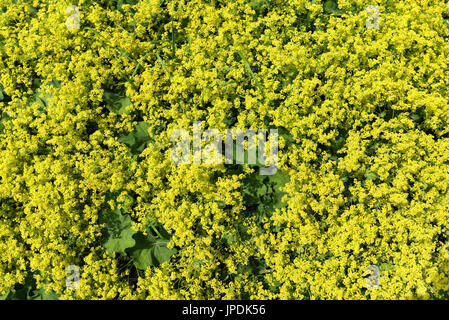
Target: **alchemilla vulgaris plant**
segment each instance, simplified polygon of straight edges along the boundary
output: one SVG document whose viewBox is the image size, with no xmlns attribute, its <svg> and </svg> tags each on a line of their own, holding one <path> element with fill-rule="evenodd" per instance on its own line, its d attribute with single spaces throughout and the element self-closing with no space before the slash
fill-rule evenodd
<svg viewBox="0 0 449 320">
<path fill-rule="evenodd" d="M 0 0 L 0 296 L 4 299 L 448 299 L 449 290 L 449 4 L 433 0 L 233 0 L 69 0 Z M 172 161 L 178 145 L 190 161 Z M 210 152 L 220 160 L 208 162 L 204 152 Z M 239 142 L 231 132 L 247 133 Z M 266 174 L 260 173 L 270 165 L 276 169 Z M 191 127 L 196 123 L 202 124 L 196 134 Z"/>
</svg>

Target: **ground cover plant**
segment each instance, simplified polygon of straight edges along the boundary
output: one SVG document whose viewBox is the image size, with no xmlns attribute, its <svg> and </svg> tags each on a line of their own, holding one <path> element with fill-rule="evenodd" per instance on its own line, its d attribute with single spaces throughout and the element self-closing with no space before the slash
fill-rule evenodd
<svg viewBox="0 0 449 320">
<path fill-rule="evenodd" d="M 269 0 L 110 0 L 0 0 L 0 298 L 5 299 L 448 299 L 449 284 L 449 4 L 433 0 L 293 0 L 289 1 Z M 224 132 L 228 128 L 279 130 L 279 167 L 274 175 L 259 175 L 260 164 L 174 164 L 170 159 L 170 133 L 179 127 L 190 131 L 194 120 Z M 377 269 L 378 286 L 366 286 L 374 265 Z"/>
</svg>

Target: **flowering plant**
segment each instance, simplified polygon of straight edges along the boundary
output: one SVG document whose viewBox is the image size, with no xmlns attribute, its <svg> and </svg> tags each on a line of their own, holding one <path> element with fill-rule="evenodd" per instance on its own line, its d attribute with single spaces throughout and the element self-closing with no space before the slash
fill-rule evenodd
<svg viewBox="0 0 449 320">
<path fill-rule="evenodd" d="M 446 299 L 449 292 L 449 41 L 449 4 L 433 0 L 293 0 L 289 1 L 269 0 L 71 0 L 0 0 L 0 296 L 5 299 Z M 278 169 L 274 175 L 259 175 L 259 163 L 172 163 L 170 156 L 173 145 L 169 134 L 177 129 L 189 130 L 196 120 L 223 133 L 230 128 L 258 130 L 274 129 L 279 131 Z M 368 270 L 376 270 L 375 286 L 367 285 Z M 77 285 L 67 285 L 67 276 L 77 280 Z"/>
</svg>

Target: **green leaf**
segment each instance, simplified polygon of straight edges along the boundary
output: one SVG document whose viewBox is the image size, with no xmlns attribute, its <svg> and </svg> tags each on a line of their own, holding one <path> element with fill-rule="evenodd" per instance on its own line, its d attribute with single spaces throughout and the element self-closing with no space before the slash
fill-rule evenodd
<svg viewBox="0 0 449 320">
<path fill-rule="evenodd" d="M 393 265 L 388 263 L 382 263 L 379 267 L 379 269 L 381 272 L 388 271 L 393 269 Z"/>
<path fill-rule="evenodd" d="M 418 108 L 415 112 L 411 114 L 410 118 L 416 122 L 420 122 L 424 120 L 426 115 L 425 110 L 422 108 Z"/>
<path fill-rule="evenodd" d="M 177 250 L 173 248 L 168 248 L 167 249 L 166 244 L 162 245 L 155 245 L 153 246 L 154 250 L 153 252 L 154 256 L 158 262 L 160 264 L 161 264 L 169 260 L 173 254 L 174 255 L 177 251 Z"/>
<path fill-rule="evenodd" d="M 231 127 L 236 121 L 236 117 L 228 116 L 230 117 L 225 117 L 223 121 L 227 126 L 227 127 Z"/>
<path fill-rule="evenodd" d="M 176 249 L 171 249 L 166 247 L 168 240 L 159 240 L 149 235 L 146 236 L 139 232 L 134 237 L 136 240 L 136 244 L 134 247 L 127 250 L 132 258 L 135 266 L 139 269 L 144 270 L 150 266 L 157 266 L 169 260 L 177 251 Z"/>
<path fill-rule="evenodd" d="M 253 215 L 257 216 L 257 219 L 261 219 L 271 216 L 275 210 L 287 206 L 287 203 L 281 200 L 286 193 L 280 190 L 290 178 L 279 170 L 276 173 L 270 176 L 261 176 L 255 172 L 244 179 L 242 191 L 243 200 L 247 211 Z"/>
<path fill-rule="evenodd" d="M 336 0 L 327 0 L 324 4 L 324 11 L 329 14 L 333 14 L 339 16 L 343 14 L 345 12 L 339 9 L 338 8 L 338 4 Z"/>
<path fill-rule="evenodd" d="M 143 121 L 138 122 L 133 132 L 127 134 L 123 134 L 119 137 L 118 141 L 127 145 L 131 149 L 134 154 L 140 154 L 145 148 L 147 144 L 151 139 L 148 133 L 149 124 Z"/>
<path fill-rule="evenodd" d="M 118 140 L 120 142 L 125 144 L 129 147 L 135 146 L 134 145 L 136 141 L 134 135 L 131 133 L 128 134 L 125 134 L 120 136 Z"/>
<path fill-rule="evenodd" d="M 7 297 L 8 300 L 26 300 L 29 298 L 29 294 L 31 291 L 35 286 L 35 280 L 32 275 L 33 274 L 28 274 L 25 279 L 25 283 L 16 284 L 14 290 L 15 291 L 10 291 L 9 295 Z"/>
<path fill-rule="evenodd" d="M 274 182 L 274 187 L 273 187 L 275 195 L 274 196 L 274 208 L 279 208 L 288 206 L 287 205 L 287 203 L 282 201 L 283 196 L 286 194 L 284 191 L 281 191 L 281 188 L 285 186 L 285 184 L 289 181 L 289 177 L 283 173 L 279 170 L 273 175 L 268 177 L 273 184 Z"/>
<path fill-rule="evenodd" d="M 238 237 L 235 233 L 233 234 L 224 234 L 223 233 L 222 238 L 227 245 L 231 245 L 236 242 L 238 241 Z"/>
<path fill-rule="evenodd" d="M 365 173 L 365 178 L 368 180 L 375 180 L 379 177 L 376 172 L 372 171 L 369 168 Z"/>
<path fill-rule="evenodd" d="M 283 138 L 285 143 L 285 147 L 288 148 L 293 145 L 297 145 L 294 138 L 290 132 L 285 128 L 284 127 L 280 127 L 278 128 L 279 136 Z"/>
<path fill-rule="evenodd" d="M 11 292 L 9 296 L 8 295 L 8 300 L 27 300 L 28 294 L 30 288 L 26 286 L 16 290 L 15 292 Z"/>
<path fill-rule="evenodd" d="M 133 104 L 127 96 L 125 96 L 109 91 L 105 91 L 103 95 L 103 100 L 107 103 L 109 111 L 119 114 L 130 114 L 130 112 L 127 107 Z"/>
<path fill-rule="evenodd" d="M 150 137 L 148 133 L 148 128 L 151 126 L 147 123 L 142 121 L 140 122 L 138 122 L 135 129 L 135 135 L 137 142 L 144 143 L 144 142 L 148 142 L 150 139 Z"/>
<path fill-rule="evenodd" d="M 5 128 L 5 123 L 8 122 L 12 123 L 12 119 L 6 112 L 2 112 L 4 113 L 1 113 L 0 122 L 0 133 L 4 133 L 3 132 Z"/>
<path fill-rule="evenodd" d="M 57 300 L 59 299 L 59 295 L 53 291 L 47 291 L 43 288 L 37 290 L 33 290 L 31 295 L 28 295 L 28 300 Z"/>
<path fill-rule="evenodd" d="M 121 214 L 120 210 L 116 209 L 112 211 L 106 211 L 101 217 L 100 222 L 105 223 L 106 233 L 106 241 L 104 244 L 105 249 L 109 252 L 116 252 L 121 253 L 126 255 L 125 250 L 134 246 L 136 242 L 133 238 L 133 235 L 137 232 L 132 228 L 131 219 L 129 216 Z"/>
<path fill-rule="evenodd" d="M 449 28 L 449 22 L 448 24 L 449 19 L 443 19 L 443 23 Z"/>
<path fill-rule="evenodd" d="M 1 295 L 0 296 L 0 300 L 6 300 L 8 297 L 10 293 L 10 290 L 8 290 L 5 294 Z"/>
</svg>

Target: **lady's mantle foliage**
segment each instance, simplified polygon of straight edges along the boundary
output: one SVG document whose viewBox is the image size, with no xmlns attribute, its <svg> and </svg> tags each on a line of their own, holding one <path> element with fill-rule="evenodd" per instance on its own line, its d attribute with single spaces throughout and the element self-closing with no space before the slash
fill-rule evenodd
<svg viewBox="0 0 449 320">
<path fill-rule="evenodd" d="M 79 1 L 0 0 L 0 293 L 2 299 L 275 299 L 425 299 L 448 298 L 449 276 L 449 89 L 447 77 L 449 70 L 449 5 L 441 1 L 358 0 L 226 1 L 191 0 Z M 257 165 L 174 165 L 170 160 L 170 132 L 177 128 L 189 129 L 194 121 L 205 121 L 205 126 L 223 131 L 229 128 L 279 129 L 279 171 L 273 176 L 259 176 Z M 79 290 L 66 288 L 66 266 L 80 267 Z M 367 289 L 366 269 L 373 264 L 379 268 L 379 288 Z M 67 28 L 65 21 L 75 11 L 65 12 L 69 4 L 79 7 L 79 28 Z M 367 28 L 370 4 L 379 7 L 379 28 Z"/>
</svg>

